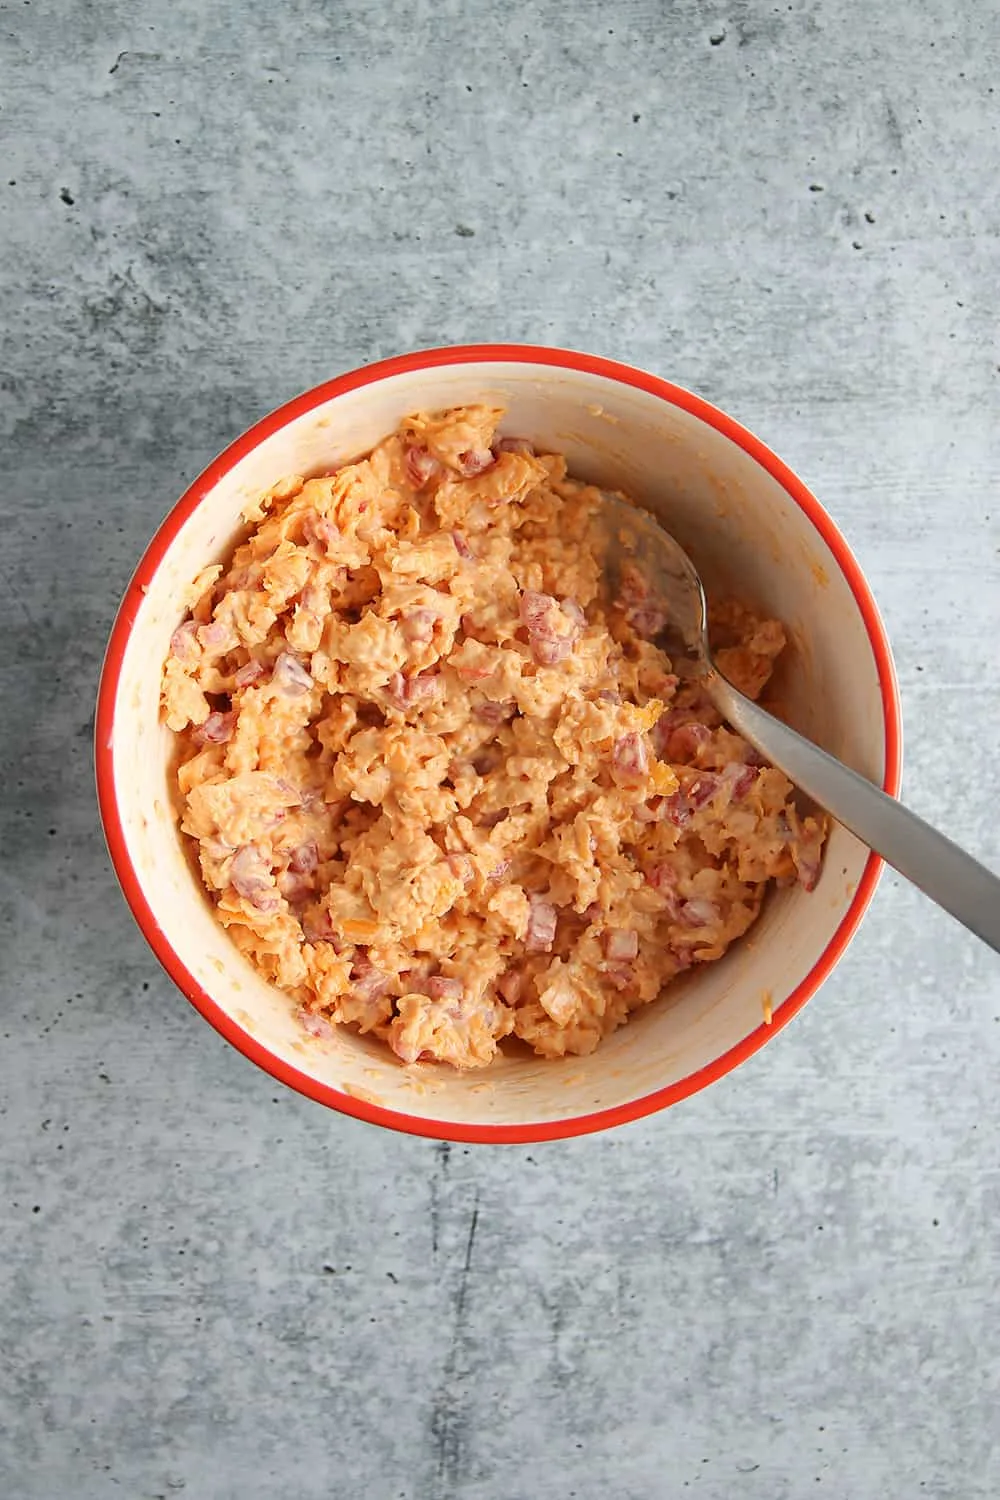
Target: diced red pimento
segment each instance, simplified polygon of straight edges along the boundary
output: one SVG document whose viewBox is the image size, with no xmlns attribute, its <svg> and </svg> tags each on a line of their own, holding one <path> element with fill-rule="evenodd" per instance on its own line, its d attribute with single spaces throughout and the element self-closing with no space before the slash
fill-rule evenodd
<svg viewBox="0 0 1000 1500">
<path fill-rule="evenodd" d="M 233 680 L 235 688 L 241 690 L 258 682 L 266 675 L 266 669 L 263 663 L 252 656 L 235 674 Z"/>
<path fill-rule="evenodd" d="M 441 975 L 432 975 L 427 982 L 428 994 L 432 1000 L 459 1002 L 463 999 L 464 990 L 461 981 L 455 978 Z"/>
<path fill-rule="evenodd" d="M 281 905 L 281 899 L 274 882 L 271 870 L 254 844 L 241 846 L 234 854 L 230 868 L 230 881 L 237 893 L 260 911 L 267 912 L 276 910 Z"/>
<path fill-rule="evenodd" d="M 512 1007 L 516 1006 L 524 994 L 526 983 L 526 976 L 522 969 L 512 968 L 506 971 L 497 982 L 496 989 L 506 1004 Z"/>
<path fill-rule="evenodd" d="M 310 875 L 303 873 L 298 873 L 290 869 L 278 874 L 276 878 L 277 887 L 280 893 L 291 906 L 297 907 L 312 898 L 314 894 L 313 881 Z"/>
<path fill-rule="evenodd" d="M 664 797 L 663 805 L 664 811 L 664 820 L 681 830 L 687 828 L 692 818 L 692 804 L 681 790 Z"/>
<path fill-rule="evenodd" d="M 290 652 L 282 652 L 277 658 L 274 665 L 272 680 L 286 697 L 299 697 L 309 692 L 314 687 L 314 680 L 299 659 Z"/>
<path fill-rule="evenodd" d="M 419 607 L 409 611 L 400 617 L 400 626 L 405 639 L 412 644 L 428 643 L 432 640 L 436 626 L 442 617 L 440 611 L 429 607 Z"/>
<path fill-rule="evenodd" d="M 326 1018 L 307 1008 L 301 1008 L 298 1013 L 298 1018 L 304 1030 L 313 1037 L 324 1039 L 331 1039 L 335 1034 L 334 1028 Z"/>
<path fill-rule="evenodd" d="M 442 687 L 438 673 L 434 670 L 408 677 L 399 671 L 393 674 L 385 690 L 388 697 L 394 706 L 403 711 L 433 702 L 440 694 Z"/>
<path fill-rule="evenodd" d="M 509 721 L 517 713 L 517 706 L 514 701 L 496 702 L 486 699 L 477 704 L 474 710 L 475 715 L 485 723 L 492 725 L 499 725 Z"/>
<path fill-rule="evenodd" d="M 414 488 L 421 489 L 433 478 L 437 477 L 441 471 L 441 464 L 423 445 L 411 444 L 405 448 L 404 462 L 408 480 Z"/>
<path fill-rule="evenodd" d="M 558 610 L 558 602 L 553 596 L 533 590 L 525 590 L 521 595 L 519 603 L 520 619 L 530 632 L 549 628 L 547 623 L 553 611 Z"/>
<path fill-rule="evenodd" d="M 236 719 L 236 711 L 222 712 L 217 711 L 209 714 L 202 724 L 195 726 L 192 731 L 192 741 L 200 745 L 225 743 L 231 738 Z"/>
<path fill-rule="evenodd" d="M 171 654 L 179 660 L 191 662 L 198 660 L 200 653 L 197 636 L 199 627 L 196 621 L 188 620 L 181 624 L 173 633 L 170 646 Z"/>
<path fill-rule="evenodd" d="M 664 863 L 660 863 L 651 867 L 646 874 L 647 883 L 661 896 L 665 916 L 671 921 L 679 920 L 681 901 L 677 892 L 678 874 L 674 868 Z"/>
<path fill-rule="evenodd" d="M 308 840 L 295 848 L 289 859 L 289 868 L 299 874 L 310 874 L 318 868 L 319 862 L 319 851 L 315 840 Z"/>
<path fill-rule="evenodd" d="M 496 461 L 493 451 L 489 448 L 475 448 L 461 452 L 458 456 L 458 465 L 461 473 L 466 477 L 473 477 L 482 473 L 493 465 Z"/>
<path fill-rule="evenodd" d="M 332 552 L 342 537 L 341 531 L 334 522 L 314 510 L 305 512 L 302 523 L 303 536 L 306 541 L 318 545 L 328 553 Z"/>
<path fill-rule="evenodd" d="M 519 601 L 519 616 L 528 633 L 528 641 L 534 659 L 539 665 L 552 666 L 566 659 L 572 651 L 579 637 L 585 617 L 577 601 L 569 598 L 561 602 L 551 595 L 533 590 L 524 590 Z"/>
<path fill-rule="evenodd" d="M 197 639 L 203 649 L 215 655 L 222 655 L 235 648 L 239 643 L 237 634 L 231 624 L 224 620 L 214 620 L 197 628 Z"/>
<path fill-rule="evenodd" d="M 536 663 L 543 666 L 554 666 L 567 659 L 573 648 L 573 639 L 568 635 L 564 637 L 533 637 L 530 643 L 533 657 Z"/>
<path fill-rule="evenodd" d="M 666 744 L 665 758 L 672 762 L 688 761 L 696 758 L 700 749 L 711 742 L 712 732 L 708 727 L 697 722 L 691 722 L 677 727 L 671 732 Z"/>
<path fill-rule="evenodd" d="M 529 899 L 529 915 L 525 941 L 525 946 L 528 952 L 544 952 L 551 951 L 557 931 L 557 912 L 554 905 L 540 896 L 532 895 Z"/>
<path fill-rule="evenodd" d="M 363 955 L 356 960 L 351 972 L 352 990 L 356 997 L 365 1001 L 371 1001 L 384 995 L 391 986 L 391 977 L 371 963 L 367 956 Z"/>
<path fill-rule="evenodd" d="M 632 731 L 616 738 L 613 745 L 612 762 L 612 776 L 619 785 L 639 784 L 647 777 L 649 769 L 649 755 L 644 738 L 640 733 Z"/>
<path fill-rule="evenodd" d="M 699 809 L 706 805 L 717 793 L 721 784 L 721 778 L 713 773 L 703 772 L 692 780 L 686 782 L 683 789 L 688 801 L 692 808 Z"/>
<path fill-rule="evenodd" d="M 685 924 L 691 927 L 707 926 L 718 922 L 721 918 L 721 910 L 716 902 L 703 898 L 696 897 L 682 902 L 680 909 L 680 917 Z"/>
<path fill-rule="evenodd" d="M 329 911 L 322 907 L 312 907 L 301 915 L 302 930 L 306 941 L 315 943 L 322 942 L 331 944 L 335 952 L 340 953 L 345 945 L 341 936 L 333 925 Z"/>
<path fill-rule="evenodd" d="M 729 786 L 731 799 L 735 801 L 739 801 L 746 797 L 758 779 L 758 767 L 736 762 L 731 762 L 725 766 L 720 774 L 722 782 Z"/>
<path fill-rule="evenodd" d="M 635 984 L 636 974 L 635 967 L 631 962 L 609 960 L 601 965 L 601 972 L 604 978 L 618 993 L 630 988 Z"/>
<path fill-rule="evenodd" d="M 637 958 L 639 950 L 639 942 L 638 933 L 633 930 L 614 930 L 606 933 L 604 939 L 605 956 L 612 961 L 629 961 Z"/>
</svg>

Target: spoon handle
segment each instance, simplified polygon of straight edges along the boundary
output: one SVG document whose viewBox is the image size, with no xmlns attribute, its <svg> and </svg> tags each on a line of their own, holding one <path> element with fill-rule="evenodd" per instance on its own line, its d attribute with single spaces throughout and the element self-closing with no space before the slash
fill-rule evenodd
<svg viewBox="0 0 1000 1500">
<path fill-rule="evenodd" d="M 704 684 L 711 698 L 735 730 L 818 804 L 993 949 L 1000 953 L 1000 879 L 919 817 L 749 699 L 713 670 Z"/>
</svg>

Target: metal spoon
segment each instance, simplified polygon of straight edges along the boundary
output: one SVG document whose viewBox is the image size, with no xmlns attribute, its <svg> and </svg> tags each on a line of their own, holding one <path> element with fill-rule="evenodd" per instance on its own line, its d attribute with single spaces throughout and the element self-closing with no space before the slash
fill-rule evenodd
<svg viewBox="0 0 1000 1500">
<path fill-rule="evenodd" d="M 826 811 L 996 951 L 1000 952 L 1000 879 L 916 815 L 745 696 L 720 674 L 710 655 L 705 594 L 698 573 L 682 548 L 649 514 L 604 491 L 596 518 L 606 541 L 605 576 L 614 598 L 619 595 L 623 568 L 639 569 L 667 614 L 671 631 L 682 638 L 686 650 L 699 668 L 704 691 L 729 724 L 759 752 Z"/>
</svg>

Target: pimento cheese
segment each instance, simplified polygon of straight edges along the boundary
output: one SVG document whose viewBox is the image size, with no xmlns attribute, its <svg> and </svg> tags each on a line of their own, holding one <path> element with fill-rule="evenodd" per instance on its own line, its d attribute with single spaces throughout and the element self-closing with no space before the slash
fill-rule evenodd
<svg viewBox="0 0 1000 1500">
<path fill-rule="evenodd" d="M 253 529 L 226 566 L 211 566 L 194 582 L 189 615 L 174 633 L 162 680 L 165 721 L 178 737 L 181 829 L 192 842 L 218 919 L 253 965 L 284 992 L 314 1036 L 341 1025 L 383 1040 L 405 1065 L 432 1060 L 465 1069 L 489 1064 L 508 1037 L 549 1058 L 586 1053 L 689 968 L 717 959 L 756 919 L 769 882 L 815 884 L 825 825 L 798 812 L 787 778 L 761 762 L 703 698 L 690 663 L 665 656 L 644 602 L 605 601 L 594 516 L 598 491 L 569 477 L 563 457 L 496 434 L 502 411 L 473 406 L 408 418 L 366 458 L 315 478 L 289 477 L 269 490 L 245 517 Z M 730 602 L 712 614 L 717 664 L 744 692 L 759 695 L 785 642 L 782 627 Z"/>
</svg>

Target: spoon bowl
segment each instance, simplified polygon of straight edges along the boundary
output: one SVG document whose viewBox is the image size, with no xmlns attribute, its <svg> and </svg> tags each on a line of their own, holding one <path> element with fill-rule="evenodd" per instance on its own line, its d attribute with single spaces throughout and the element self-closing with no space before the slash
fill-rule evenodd
<svg viewBox="0 0 1000 1500">
<path fill-rule="evenodd" d="M 699 659 L 709 660 L 706 595 L 700 577 L 691 560 L 681 546 L 650 514 L 610 492 L 601 491 L 601 506 L 596 515 L 597 526 L 603 542 L 605 580 L 609 598 L 621 597 L 634 577 L 649 590 L 654 608 L 665 620 L 663 632 L 668 638 L 678 638 L 685 652 Z"/>
</svg>

